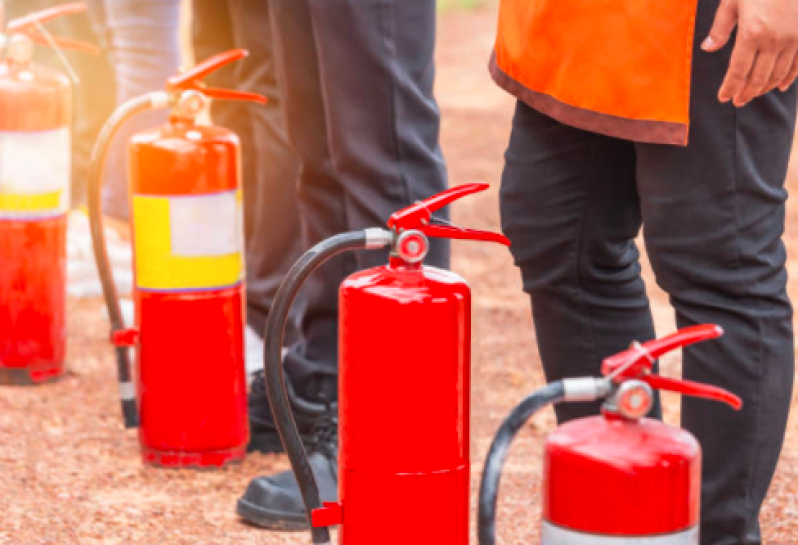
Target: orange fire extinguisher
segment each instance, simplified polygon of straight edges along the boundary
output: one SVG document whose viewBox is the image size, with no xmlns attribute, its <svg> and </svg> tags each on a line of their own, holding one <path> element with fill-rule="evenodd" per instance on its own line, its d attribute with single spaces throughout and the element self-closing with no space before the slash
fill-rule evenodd
<svg viewBox="0 0 798 545">
<path fill-rule="evenodd" d="M 182 74 L 169 78 L 165 91 L 150 93 L 121 105 L 102 129 L 92 160 L 89 201 L 92 238 L 112 330 L 125 425 L 132 428 L 140 424 L 139 435 L 144 463 L 172 467 L 217 466 L 244 458 L 248 439 L 247 404 L 243 349 L 244 315 L 244 272 L 239 141 L 235 134 L 223 128 L 198 124 L 196 119 L 205 109 L 208 99 L 241 100 L 265 104 L 266 99 L 256 94 L 204 87 L 201 80 L 212 72 L 247 55 L 245 50 L 233 50 L 213 57 Z M 105 246 L 100 195 L 106 156 L 114 135 L 126 120 L 140 112 L 159 108 L 169 108 L 169 123 L 134 135 L 129 144 L 132 236 L 133 240 L 135 327 L 125 326 Z M 136 375 L 134 384 L 128 351 L 136 347 Z"/>
<path fill-rule="evenodd" d="M 627 350 L 604 360 L 602 367 L 603 378 L 576 378 L 553 382 L 523 400 L 504 421 L 492 443 L 484 468 L 479 498 L 478 536 L 480 545 L 494 545 L 497 496 L 501 474 L 512 440 L 530 417 L 543 407 L 553 403 L 604 400 L 601 415 L 578 419 L 564 424 L 550 434 L 546 442 L 543 484 L 541 542 L 545 544 L 592 545 L 698 545 L 701 478 L 701 452 L 699 444 L 689 432 L 653 419 L 644 418 L 652 407 L 655 390 L 666 390 L 722 402 L 736 409 L 741 409 L 741 399 L 723 389 L 699 383 L 665 378 L 651 373 L 657 358 L 672 350 L 722 335 L 722 329 L 715 325 L 700 325 L 684 329 L 665 338 L 634 345 Z"/>
<path fill-rule="evenodd" d="M 469 446 L 470 396 L 470 288 L 462 278 L 452 272 L 422 265 L 431 237 L 509 243 L 502 235 L 433 223 L 433 212 L 457 199 L 487 189 L 487 184 L 460 185 L 392 214 L 387 229 L 375 228 L 333 236 L 310 249 L 290 270 L 277 293 L 267 324 L 265 364 L 267 392 L 278 430 L 303 494 L 315 544 L 330 543 L 328 526 L 341 524 L 339 539 L 342 544 L 379 543 L 383 545 L 405 545 L 412 542 L 440 545 L 461 545 L 468 540 L 470 463 Z M 292 300 L 309 274 L 329 258 L 343 251 L 390 248 L 389 264 L 355 273 L 347 278 L 340 288 L 339 405 L 340 450 L 339 457 L 339 502 L 321 505 L 317 487 L 291 413 L 291 406 L 283 383 L 281 351 L 283 329 Z M 386 530 L 385 517 L 398 517 L 402 522 Z"/>
<path fill-rule="evenodd" d="M 6 36 L 0 40 L 0 53 L 5 54 L 0 64 L 0 384 L 34 384 L 56 379 L 63 373 L 66 342 L 66 233 L 70 194 L 70 135 L 72 92 L 70 80 L 59 71 L 33 64 L 34 43 L 91 53 L 98 52 L 93 45 L 52 36 L 40 25 L 59 16 L 83 12 L 87 6 L 78 3 L 58 6 L 11 21 L 6 28 Z"/>
</svg>

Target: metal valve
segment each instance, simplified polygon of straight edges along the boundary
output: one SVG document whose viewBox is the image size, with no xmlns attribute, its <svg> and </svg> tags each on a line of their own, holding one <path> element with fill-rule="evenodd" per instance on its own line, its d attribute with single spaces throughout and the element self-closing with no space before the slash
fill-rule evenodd
<svg viewBox="0 0 798 545">
<path fill-rule="evenodd" d="M 417 263 L 422 261 L 429 251 L 429 242 L 427 238 L 421 231 L 415 230 L 402 232 L 396 239 L 394 249 L 394 253 L 403 260 L 409 263 Z"/>
<path fill-rule="evenodd" d="M 614 407 L 618 414 L 630 420 L 637 420 L 647 415 L 653 406 L 654 396 L 653 389 L 645 382 L 638 380 L 630 380 L 623 383 L 617 390 L 612 401 Z M 609 404 L 604 408 L 609 409 Z"/>
</svg>

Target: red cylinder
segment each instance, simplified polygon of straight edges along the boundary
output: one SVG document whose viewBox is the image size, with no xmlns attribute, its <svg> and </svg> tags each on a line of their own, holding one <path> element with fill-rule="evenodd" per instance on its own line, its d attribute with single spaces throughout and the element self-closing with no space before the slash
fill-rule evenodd
<svg viewBox="0 0 798 545">
<path fill-rule="evenodd" d="M 470 328 L 470 291 L 466 283 L 456 274 L 430 267 L 408 267 L 396 264 L 356 273 L 343 282 L 340 292 L 339 414 L 340 418 L 339 497 L 343 507 L 343 521 L 340 531 L 340 543 L 347 545 L 429 543 L 437 545 L 468 545 L 469 504 Z"/>
<path fill-rule="evenodd" d="M 63 373 L 66 342 L 65 311 L 66 287 L 66 231 L 70 192 L 70 125 L 71 84 L 60 72 L 26 63 L 20 64 L 9 61 L 0 64 L 0 264 L 0 384 L 39 383 L 54 379 Z"/>
<path fill-rule="evenodd" d="M 216 466 L 244 458 L 248 439 L 247 400 L 243 351 L 244 303 L 244 278 L 239 144 L 236 135 L 224 129 L 173 120 L 165 126 L 135 135 L 130 144 L 131 201 L 134 245 L 136 324 L 139 334 L 137 350 L 137 391 L 140 410 L 140 440 L 144 462 L 164 466 Z"/>
<path fill-rule="evenodd" d="M 546 444 L 544 481 L 542 542 L 594 545 L 698 545 L 699 527 L 701 455 L 699 444 L 689 432 L 651 419 L 632 421 L 609 415 L 579 419 L 563 425 L 550 435 Z"/>
</svg>

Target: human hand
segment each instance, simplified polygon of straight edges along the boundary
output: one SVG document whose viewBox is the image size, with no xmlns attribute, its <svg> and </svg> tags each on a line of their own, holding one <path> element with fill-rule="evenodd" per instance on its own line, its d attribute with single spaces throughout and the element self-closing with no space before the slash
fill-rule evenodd
<svg viewBox="0 0 798 545">
<path fill-rule="evenodd" d="M 725 103 L 731 100 L 735 106 L 742 107 L 753 99 L 778 87 L 782 91 L 786 91 L 798 75 L 798 0 L 721 0 L 712 28 L 701 47 L 704 51 L 715 52 L 725 46 L 736 26 L 737 36 L 727 73 L 718 94 L 719 100 Z"/>
</svg>

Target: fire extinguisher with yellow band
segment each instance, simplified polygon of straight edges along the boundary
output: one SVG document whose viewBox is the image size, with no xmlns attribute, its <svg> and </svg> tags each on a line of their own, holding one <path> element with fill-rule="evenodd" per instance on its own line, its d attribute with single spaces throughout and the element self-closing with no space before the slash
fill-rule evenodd
<svg viewBox="0 0 798 545">
<path fill-rule="evenodd" d="M 0 265 L 0 384 L 34 384 L 56 379 L 63 373 L 66 344 L 66 241 L 67 219 L 70 197 L 70 135 L 72 88 L 69 80 L 61 71 L 33 64 L 34 43 L 91 53 L 97 52 L 93 45 L 49 36 L 41 25 L 54 18 L 85 11 L 86 5 L 78 3 L 58 6 L 11 21 L 6 28 L 6 37 L 0 40 L 0 53 L 5 53 L 0 68 Z"/>
<path fill-rule="evenodd" d="M 89 190 L 92 236 L 115 344 L 125 426 L 140 426 L 139 435 L 144 463 L 173 467 L 194 466 L 217 466 L 244 458 L 248 437 L 247 404 L 243 347 L 244 321 L 244 267 L 239 144 L 237 136 L 224 128 L 197 124 L 196 119 L 205 109 L 209 98 L 266 103 L 266 98 L 250 93 L 205 88 L 200 81 L 214 70 L 247 56 L 244 50 L 235 50 L 212 57 L 186 73 L 169 78 L 165 92 L 155 92 L 132 100 L 120 107 L 106 124 L 94 152 Z M 135 273 L 134 301 L 136 314 L 135 327 L 124 326 L 103 236 L 100 188 L 106 155 L 113 136 L 125 121 L 140 111 L 169 107 L 169 123 L 134 135 L 129 143 L 131 210 Z M 136 347 L 137 370 L 134 388 L 128 351 Z"/>
</svg>

